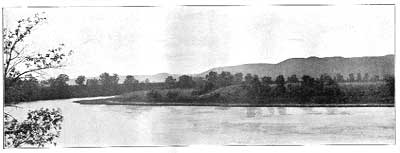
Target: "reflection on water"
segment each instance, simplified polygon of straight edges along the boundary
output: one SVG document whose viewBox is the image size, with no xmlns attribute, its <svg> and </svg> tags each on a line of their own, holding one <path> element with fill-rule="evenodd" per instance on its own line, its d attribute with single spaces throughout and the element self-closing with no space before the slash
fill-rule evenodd
<svg viewBox="0 0 400 153">
<path fill-rule="evenodd" d="M 10 113 L 21 119 L 26 117 L 26 111 L 43 107 L 50 108 L 61 108 L 64 118 L 62 135 L 57 141 L 60 146 L 70 147 L 83 146 L 120 146 L 143 145 L 177 145 L 200 144 L 282 144 L 304 144 L 311 143 L 316 144 L 336 143 L 340 144 L 347 143 L 379 143 L 390 144 L 394 143 L 395 121 L 394 108 L 386 107 L 353 107 L 349 108 L 293 107 L 225 107 L 189 106 L 147 106 L 117 105 L 113 106 L 103 105 L 82 105 L 74 103 L 70 100 L 53 100 L 19 104 L 21 109 L 6 106 L 5 111 Z"/>
<path fill-rule="evenodd" d="M 327 111 L 328 116 L 329 115 L 333 115 L 337 114 L 337 109 L 335 108 L 331 108 L 327 107 L 326 109 Z"/>
<path fill-rule="evenodd" d="M 270 115 L 274 115 L 275 113 L 275 108 L 273 107 L 268 107 L 269 116 Z"/>
<path fill-rule="evenodd" d="M 308 114 L 312 114 L 315 113 L 312 107 L 302 107 L 304 108 L 299 108 L 301 109 Z"/>
<path fill-rule="evenodd" d="M 232 107 L 215 107 L 216 110 L 227 110 L 231 108 Z"/>
<path fill-rule="evenodd" d="M 279 115 L 287 115 L 287 112 L 285 107 L 279 107 L 277 108 L 278 110 Z"/>
<path fill-rule="evenodd" d="M 256 114 L 256 109 L 258 108 L 254 107 L 247 107 L 246 112 L 246 117 L 248 118 L 255 117 L 257 113 Z"/>
</svg>

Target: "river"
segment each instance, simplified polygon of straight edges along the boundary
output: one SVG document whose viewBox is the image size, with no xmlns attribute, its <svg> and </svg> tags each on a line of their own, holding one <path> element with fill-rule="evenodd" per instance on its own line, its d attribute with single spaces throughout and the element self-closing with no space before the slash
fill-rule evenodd
<svg viewBox="0 0 400 153">
<path fill-rule="evenodd" d="M 4 111 L 21 120 L 25 118 L 28 110 L 43 108 L 60 108 L 64 117 L 62 133 L 57 140 L 57 147 L 96 147 L 119 146 L 153 146 L 176 145 L 206 144 L 213 145 L 292 145 L 315 144 L 395 144 L 395 107 L 342 107 L 332 108 L 316 107 L 312 108 L 292 107 L 224 107 L 192 106 L 144 106 L 122 105 L 84 105 L 73 103 L 74 100 L 89 99 L 91 98 L 77 98 L 75 99 L 41 101 L 17 104 L 22 108 L 6 107 Z"/>
</svg>

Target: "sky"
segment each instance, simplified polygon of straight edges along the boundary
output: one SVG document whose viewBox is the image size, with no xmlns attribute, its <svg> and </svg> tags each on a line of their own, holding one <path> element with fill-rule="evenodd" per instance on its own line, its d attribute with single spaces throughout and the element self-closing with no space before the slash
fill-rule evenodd
<svg viewBox="0 0 400 153">
<path fill-rule="evenodd" d="M 157 7 L 73 7 L 51 8 L 4 8 L 4 27 L 12 29 L 16 26 L 16 20 L 34 15 L 40 12 L 46 12 L 47 22 L 37 27 L 25 41 L 31 50 L 44 50 L 54 47 L 61 43 L 65 44 L 67 49 L 73 50 L 73 54 L 69 57 L 65 67 L 61 69 L 48 71 L 48 76 L 56 76 L 61 73 L 66 74 L 73 78 L 79 75 L 96 76 L 103 72 L 116 73 L 120 75 L 135 75 L 165 73 L 184 74 L 200 73 L 214 67 L 227 66 L 251 63 L 278 63 L 289 58 L 304 58 L 312 56 L 325 57 L 338 56 L 349 57 L 372 56 L 381 56 L 394 53 L 394 6 L 343 5 L 345 6 L 242 6 L 220 7 L 195 7 L 179 6 Z"/>
</svg>

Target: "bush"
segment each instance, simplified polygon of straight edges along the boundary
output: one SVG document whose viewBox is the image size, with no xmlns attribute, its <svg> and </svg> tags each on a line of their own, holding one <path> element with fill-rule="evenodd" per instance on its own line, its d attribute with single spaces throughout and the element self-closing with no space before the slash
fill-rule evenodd
<svg viewBox="0 0 400 153">
<path fill-rule="evenodd" d="M 148 99 L 153 100 L 159 100 L 163 97 L 161 95 L 158 91 L 154 90 L 150 90 L 152 91 L 149 91 L 146 95 Z"/>
<path fill-rule="evenodd" d="M 166 95 L 169 100 L 174 100 L 178 97 L 179 93 L 175 91 L 168 91 Z"/>
</svg>

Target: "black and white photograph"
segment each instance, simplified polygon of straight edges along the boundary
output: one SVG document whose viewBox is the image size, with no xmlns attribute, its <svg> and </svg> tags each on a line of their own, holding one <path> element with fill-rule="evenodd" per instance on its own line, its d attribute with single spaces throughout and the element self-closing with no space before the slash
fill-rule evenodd
<svg viewBox="0 0 400 153">
<path fill-rule="evenodd" d="M 28 148 L 50 149 L 55 148 L 162 147 L 187 147 L 193 145 L 226 146 L 293 146 L 316 145 L 396 145 L 395 69 L 396 47 L 396 4 L 265 4 L 206 5 L 200 4 L 164 5 L 79 6 L 2 6 L 3 114 L 3 149 Z"/>
</svg>

